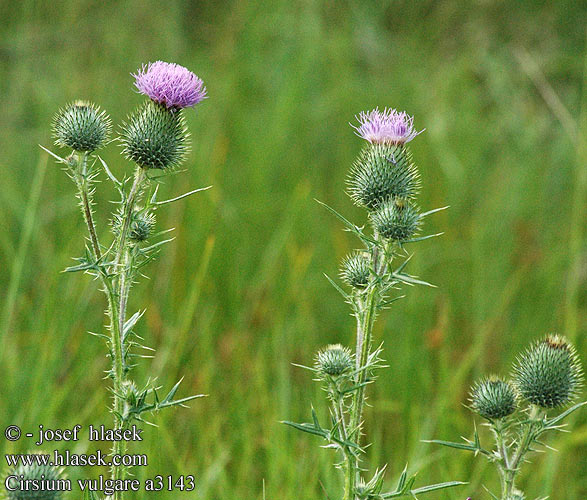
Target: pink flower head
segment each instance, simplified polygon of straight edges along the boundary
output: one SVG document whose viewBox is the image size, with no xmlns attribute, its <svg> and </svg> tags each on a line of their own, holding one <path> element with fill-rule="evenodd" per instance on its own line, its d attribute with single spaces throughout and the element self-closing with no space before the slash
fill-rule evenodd
<svg viewBox="0 0 587 500">
<path fill-rule="evenodd" d="M 376 108 L 368 112 L 362 112 L 355 117 L 360 124 L 357 126 L 351 125 L 359 136 L 373 144 L 379 143 L 390 144 L 403 144 L 412 140 L 424 130 L 417 132 L 413 126 L 413 117 L 404 112 L 398 112 L 396 109 L 386 108 L 382 111 Z"/>
<path fill-rule="evenodd" d="M 184 67 L 177 64 L 157 61 L 144 66 L 134 75 L 135 79 L 135 85 L 139 92 L 146 95 L 154 101 L 163 104 L 168 108 L 175 108 L 179 109 L 194 106 L 206 97 L 206 90 L 201 79 Z"/>
</svg>

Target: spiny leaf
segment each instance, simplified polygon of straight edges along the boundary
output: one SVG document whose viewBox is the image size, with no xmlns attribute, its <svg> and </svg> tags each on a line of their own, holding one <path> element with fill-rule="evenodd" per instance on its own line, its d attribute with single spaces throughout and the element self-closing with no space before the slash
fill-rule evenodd
<svg viewBox="0 0 587 500">
<path fill-rule="evenodd" d="M 420 214 L 420 218 L 422 218 L 435 213 L 445 210 L 449 208 L 449 206 L 443 206 L 445 207 L 436 208 Z"/>
<path fill-rule="evenodd" d="M 199 188 L 170 199 L 158 202 L 154 201 L 153 200 L 152 204 L 157 206 L 174 202 L 182 199 L 199 192 L 205 191 L 213 187 L 211 185 L 203 188 Z"/>
<path fill-rule="evenodd" d="M 462 443 L 458 443 L 446 441 L 438 440 L 423 440 L 422 442 L 440 445 L 457 449 L 477 452 L 481 450 L 480 448 L 474 445 Z"/>
<path fill-rule="evenodd" d="M 349 300 L 350 295 L 341 288 L 334 280 L 330 278 L 327 274 L 323 273 L 326 278 L 335 289 L 342 295 L 345 300 Z"/>
<path fill-rule="evenodd" d="M 124 341 L 129 333 L 139 320 L 144 314 L 145 310 L 141 311 L 138 311 L 134 314 L 126 321 L 124 325 L 122 334 L 123 340 Z"/>
<path fill-rule="evenodd" d="M 59 162 L 64 164 L 68 166 L 70 166 L 70 164 L 67 160 L 62 158 L 48 149 L 41 145 L 38 146 L 50 155 Z"/>
<path fill-rule="evenodd" d="M 328 210 L 340 220 L 341 220 L 348 230 L 356 235 L 364 242 L 373 244 L 379 247 L 380 243 L 373 239 L 365 235 L 360 228 L 351 222 L 331 207 L 324 203 L 319 200 L 315 199 L 316 202 L 323 206 Z"/>
<path fill-rule="evenodd" d="M 118 180 L 110 170 L 107 165 L 105 161 L 99 156 L 98 157 L 108 177 L 110 178 L 117 188 L 122 188 L 123 184 Z"/>
<path fill-rule="evenodd" d="M 585 405 L 587 405 L 587 400 L 582 402 L 578 403 L 571 407 L 561 414 L 549 420 L 547 420 L 545 424 L 546 426 L 545 430 L 554 426 L 560 422 L 565 418 L 575 411 L 579 409 Z"/>
<path fill-rule="evenodd" d="M 394 272 L 392 273 L 392 277 L 401 281 L 408 284 L 417 285 L 422 285 L 431 287 L 436 288 L 436 285 L 431 284 L 427 282 L 406 274 Z"/>
<path fill-rule="evenodd" d="M 305 423 L 297 423 L 289 421 L 281 421 L 281 423 L 290 426 L 299 430 L 305 432 L 325 438 L 327 437 L 327 432 L 322 429 L 316 429 L 313 424 Z"/>
<path fill-rule="evenodd" d="M 418 237 L 403 241 L 402 244 L 408 243 L 412 243 L 421 241 L 433 238 L 440 236 L 444 234 L 444 232 L 439 233 Z"/>
</svg>

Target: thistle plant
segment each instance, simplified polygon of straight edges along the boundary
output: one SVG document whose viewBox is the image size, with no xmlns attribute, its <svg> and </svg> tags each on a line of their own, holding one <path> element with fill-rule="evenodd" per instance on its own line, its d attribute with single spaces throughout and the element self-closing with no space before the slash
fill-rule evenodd
<svg viewBox="0 0 587 500">
<path fill-rule="evenodd" d="M 323 427 L 312 407 L 312 423 L 283 422 L 304 432 L 319 436 L 327 442 L 326 447 L 336 450 L 338 457 L 337 467 L 342 471 L 344 478 L 343 500 L 371 500 L 406 497 L 416 498 L 420 494 L 463 484 L 457 480 L 415 488 L 415 475 L 409 475 L 405 467 L 394 490 L 383 493 L 385 467 L 379 468 L 367 479 L 361 462 L 367 446 L 363 438 L 363 414 L 366 403 L 368 386 L 374 381 L 376 371 L 385 367 L 382 360 L 382 343 L 373 339 L 373 329 L 377 315 L 401 296 L 394 295 L 402 285 L 430 285 L 407 273 L 405 268 L 411 256 L 408 249 L 411 244 L 439 235 L 419 235 L 424 219 L 443 208 L 422 212 L 415 203 L 420 185 L 420 176 L 407 143 L 421 133 L 414 128 L 413 117 L 393 109 L 375 110 L 357 115 L 356 133 L 367 142 L 351 169 L 348 181 L 348 194 L 355 203 L 367 211 L 366 217 L 371 231 L 353 223 L 333 209 L 320 202 L 345 225 L 345 229 L 357 236 L 362 245 L 342 261 L 340 276 L 348 291 L 327 276 L 328 279 L 349 305 L 356 320 L 356 337 L 353 351 L 341 345 L 332 345 L 318 351 L 314 366 L 307 367 L 323 385 L 330 407 L 330 423 Z"/>
<path fill-rule="evenodd" d="M 7 492 L 5 496 L 6 500 L 60 500 L 62 497 L 58 483 L 64 480 L 63 468 L 51 465 L 40 465 L 37 463 L 21 464 L 9 469 L 6 474 L 5 484 Z M 38 484 L 41 487 L 37 490 L 19 487 L 24 483 Z"/>
<path fill-rule="evenodd" d="M 575 349 L 563 336 L 549 335 L 532 345 L 518 357 L 513 367 L 510 380 L 493 375 L 475 383 L 470 392 L 470 409 L 485 419 L 494 439 L 494 449 L 490 450 L 482 446 L 476 428 L 473 439 L 462 443 L 434 440 L 430 442 L 462 450 L 472 451 L 477 455 L 483 455 L 496 466 L 500 477 L 501 491 L 499 495 L 490 492 L 493 499 L 500 500 L 522 500 L 526 498 L 524 494 L 516 485 L 516 480 L 528 454 L 547 446 L 541 441 L 545 432 L 564 429 L 563 420 L 587 403 L 581 402 L 569 407 L 579 393 L 583 383 L 583 372 Z"/>
<path fill-rule="evenodd" d="M 117 178 L 96 151 L 110 143 L 111 120 L 99 107 L 86 101 L 75 101 L 58 112 L 54 120 L 53 130 L 56 145 L 70 151 L 65 158 L 43 148 L 59 162 L 76 186 L 79 203 L 88 231 L 87 242 L 84 255 L 76 259 L 76 265 L 67 268 L 66 272 L 84 272 L 93 276 L 106 296 L 108 324 L 106 333 L 96 334 L 105 340 L 111 364 L 107 374 L 111 380 L 113 428 L 123 430 L 138 422 L 146 422 L 146 414 L 166 408 L 182 406 L 199 395 L 175 399 L 181 380 L 162 396 L 154 378 L 137 385 L 131 378 L 131 371 L 145 346 L 136 329 L 144 310 L 129 313 L 129 297 L 132 287 L 144 273 L 145 266 L 156 258 L 163 246 L 173 240 L 167 237 L 169 230 L 156 231 L 156 211 L 166 205 L 203 190 L 197 189 L 171 199 L 158 200 L 158 180 L 182 163 L 188 150 L 188 133 L 184 118 L 184 109 L 195 106 L 206 97 L 206 90 L 201 79 L 185 68 L 176 64 L 159 61 L 142 67 L 134 76 L 137 90 L 149 98 L 136 109 L 120 127 L 118 139 L 125 157 L 135 164 L 133 175 Z M 94 219 L 94 191 L 101 172 L 111 182 L 119 197 L 111 221 L 110 236 L 106 242 Z M 124 479 L 128 471 L 122 466 L 112 466 L 111 476 L 114 481 Z M 114 441 L 112 449 L 113 455 L 124 455 L 127 441 Z M 119 491 L 113 496 L 117 500 L 122 500 L 123 492 Z"/>
</svg>

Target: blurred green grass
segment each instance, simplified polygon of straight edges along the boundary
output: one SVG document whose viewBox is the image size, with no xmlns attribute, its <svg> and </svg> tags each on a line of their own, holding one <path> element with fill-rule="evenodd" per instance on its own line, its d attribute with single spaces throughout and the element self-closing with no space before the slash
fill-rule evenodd
<svg viewBox="0 0 587 500">
<path fill-rule="evenodd" d="M 177 227 L 177 238 L 149 270 L 150 279 L 135 288 L 130 308 L 148 307 L 141 332 L 158 354 L 134 372 L 138 381 L 155 374 L 165 386 L 185 375 L 183 391 L 210 394 L 189 409 L 156 416 L 159 430 L 145 430 L 150 467 L 135 471 L 140 479 L 158 474 L 195 474 L 199 499 L 261 498 L 264 480 L 268 499 L 337 498 L 340 477 L 331 469 L 332 453 L 319 449 L 320 442 L 278 424 L 279 419 L 307 420 L 311 402 L 325 415 L 320 389 L 290 362 L 309 363 L 316 349 L 329 342 L 352 342 L 353 318 L 321 273 L 336 274 L 339 259 L 357 244 L 312 198 L 319 198 L 360 223 L 362 214 L 344 194 L 346 173 L 361 145 L 347 124 L 358 111 L 378 106 L 405 108 L 426 131 L 412 145 L 425 184 L 420 202 L 425 209 L 449 204 L 451 209 L 432 218 L 426 229 L 447 234 L 414 247 L 411 271 L 439 285 L 439 289 L 414 289 L 379 320 L 375 338 L 384 340 L 389 368 L 372 389 L 365 429 L 375 444 L 369 451 L 369 465 L 389 464 L 388 480 L 395 479 L 407 461 L 419 473 L 419 484 L 455 479 L 470 480 L 472 485 L 434 498 L 485 498 L 482 484 L 495 488 L 496 476 L 480 459 L 420 443 L 423 438 L 455 439 L 472 434 L 471 413 L 462 406 L 471 380 L 487 372 L 503 372 L 525 344 L 551 330 L 571 336 L 586 360 L 585 225 L 586 167 L 585 9 L 580 2 L 562 1 L 542 6 L 532 2 L 349 2 L 345 1 L 201 2 L 52 2 L 0 2 L 0 161 L 4 172 L 0 189 L 0 267 L 1 329 L 0 428 L 14 422 L 28 429 L 108 422 L 104 346 L 85 332 L 102 328 L 104 300 L 87 276 L 59 274 L 82 249 L 83 226 L 68 179 L 36 146 L 51 144 L 49 123 L 58 106 L 81 97 L 100 103 L 118 123 L 142 99 L 133 92 L 130 73 L 146 61 L 161 59 L 182 63 L 204 79 L 211 98 L 187 115 L 194 145 L 185 174 L 169 177 L 162 191 L 170 195 L 213 183 L 213 190 L 169 207 L 159 215 L 160 227 Z M 521 478 L 529 498 L 549 494 L 554 499 L 581 500 L 587 497 L 587 415 L 574 419 L 574 433 L 549 437 L 559 452 L 535 457 Z M 98 221 L 105 234 L 113 191 L 104 182 L 98 195 Z M 131 170 L 113 145 L 103 156 L 118 174 Z M 1 440 L 0 452 L 26 450 Z M 84 439 L 70 450 L 89 451 Z M 71 470 L 70 477 L 100 472 Z"/>
</svg>

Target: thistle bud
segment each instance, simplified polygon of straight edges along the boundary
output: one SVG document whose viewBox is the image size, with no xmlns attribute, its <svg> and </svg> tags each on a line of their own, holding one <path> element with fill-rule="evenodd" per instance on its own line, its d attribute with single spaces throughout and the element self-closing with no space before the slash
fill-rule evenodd
<svg viewBox="0 0 587 500">
<path fill-rule="evenodd" d="M 50 491 L 57 488 L 55 482 L 62 479 L 62 469 L 54 466 L 46 465 L 39 465 L 35 463 L 31 465 L 19 465 L 11 469 L 5 482 L 7 489 L 6 498 L 9 500 L 59 500 L 61 497 L 61 491 Z M 27 485 L 36 484 L 43 487 L 36 491 L 29 486 L 25 487 Z"/>
<path fill-rule="evenodd" d="M 350 286 L 356 289 L 362 289 L 366 288 L 369 282 L 370 274 L 370 260 L 368 255 L 364 252 L 357 252 L 348 256 L 343 260 L 341 268 L 340 275 L 343 281 Z"/>
<path fill-rule="evenodd" d="M 188 135 L 181 109 L 168 108 L 163 104 L 152 101 L 148 101 L 131 115 L 123 126 L 121 137 L 124 153 L 127 157 L 143 168 L 166 169 L 179 165 L 183 160 L 188 149 L 187 144 Z"/>
<path fill-rule="evenodd" d="M 55 116 L 53 122 L 53 136 L 55 140 L 55 144 L 61 147 L 69 147 L 76 151 L 85 152 L 92 152 L 104 145 L 108 139 L 111 127 L 111 121 L 107 114 L 94 104 L 84 101 L 77 101 L 61 109 Z"/>
<path fill-rule="evenodd" d="M 142 242 L 147 240 L 152 233 L 153 229 L 155 225 L 155 218 L 154 214 L 149 213 L 145 213 L 139 215 L 131 221 L 129 232 L 129 239 L 134 242 Z"/>
<path fill-rule="evenodd" d="M 386 201 L 375 211 L 371 213 L 371 218 L 373 225 L 379 234 L 385 238 L 401 242 L 407 241 L 419 230 L 421 222 L 419 213 L 415 206 L 407 200 L 403 199 L 394 198 Z"/>
<path fill-rule="evenodd" d="M 128 235 L 129 240 L 134 243 L 140 243 L 146 241 L 151 235 L 155 226 L 156 220 L 154 213 L 139 211 L 133 212 L 129 226 Z M 119 235 L 123 222 L 123 213 L 116 213 L 112 222 L 112 230 L 115 235 Z"/>
<path fill-rule="evenodd" d="M 574 399 L 582 385 L 583 379 L 583 372 L 575 348 L 567 342 L 566 338 L 556 335 L 549 335 L 544 339 L 534 344 L 524 353 L 518 357 L 514 370 L 514 381 L 521 395 L 531 403 L 546 409 L 564 406 Z"/>
<path fill-rule="evenodd" d="M 374 143 L 364 148 L 352 167 L 348 181 L 348 191 L 349 195 L 357 205 L 373 210 L 386 200 L 393 198 L 411 199 L 416 195 L 419 189 L 420 182 L 417 168 L 413 162 L 409 150 L 402 144 Z"/>
<path fill-rule="evenodd" d="M 352 370 L 354 365 L 351 353 L 349 349 L 339 344 L 330 345 L 317 353 L 315 367 L 323 375 L 334 377 L 340 376 Z"/>
<path fill-rule="evenodd" d="M 503 380 L 497 377 L 492 377 L 478 382 L 472 387 L 470 395 L 471 406 L 473 410 L 486 419 L 493 420 L 504 418 L 514 413 L 517 407 L 517 399 L 514 386 L 508 381 Z"/>
</svg>

